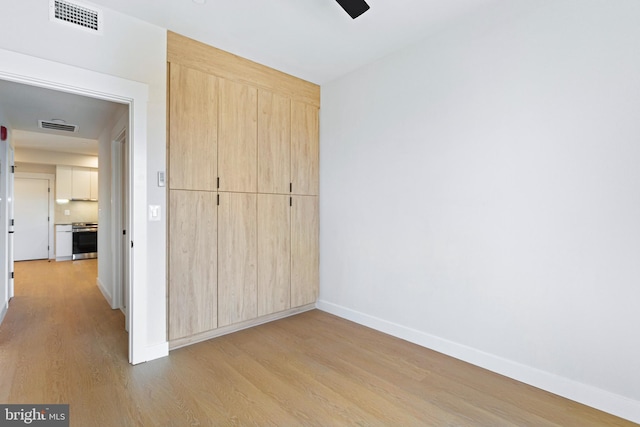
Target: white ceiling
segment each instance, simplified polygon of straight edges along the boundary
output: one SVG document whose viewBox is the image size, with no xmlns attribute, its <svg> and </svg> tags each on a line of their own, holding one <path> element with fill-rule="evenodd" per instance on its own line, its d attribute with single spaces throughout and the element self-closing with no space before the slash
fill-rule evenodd
<svg viewBox="0 0 640 427">
<path fill-rule="evenodd" d="M 366 0 L 371 8 L 355 20 L 351 19 L 334 0 L 206 0 L 206 4 L 198 4 L 191 0 L 92 0 L 93 3 L 130 15 L 170 30 L 318 84 L 323 84 L 436 32 L 466 14 L 501 3 L 506 4 L 511 0 Z M 104 31 L 109 31 L 107 22 Z"/>
<path fill-rule="evenodd" d="M 372 8 L 353 21 L 334 0 L 206 0 L 205 4 L 198 4 L 191 0 L 92 0 L 93 4 L 118 11 L 318 84 L 323 84 L 408 45 L 431 35 L 466 15 L 515 0 L 366 0 Z M 12 128 L 16 130 L 13 138 L 17 148 L 33 148 L 74 153 L 97 155 L 97 139 L 100 132 L 122 105 L 100 100 L 0 80 L 0 102 Z M 37 127 L 39 120 L 61 119 L 80 126 L 78 134 L 45 131 Z M 104 31 L 110 31 L 106 22 Z"/>
<path fill-rule="evenodd" d="M 93 139 L 69 137 L 60 135 L 50 134 L 13 129 L 12 134 L 12 141 L 15 147 L 25 149 L 31 149 L 81 154 L 94 156 L 98 156 L 98 140 Z"/>
<path fill-rule="evenodd" d="M 127 108 L 121 104 L 7 81 L 0 79 L 0 103 L 10 125 L 13 130 L 12 140 L 17 148 L 30 148 L 93 155 L 98 155 L 98 146 L 97 139 L 100 133 L 114 116 L 119 108 Z M 38 120 L 51 120 L 62 119 L 68 124 L 79 125 L 78 133 L 44 130 L 38 127 Z"/>
</svg>

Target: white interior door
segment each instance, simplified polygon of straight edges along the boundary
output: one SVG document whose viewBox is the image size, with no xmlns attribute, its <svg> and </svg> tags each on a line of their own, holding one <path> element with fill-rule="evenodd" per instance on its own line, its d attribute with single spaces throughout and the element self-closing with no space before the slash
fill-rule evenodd
<svg viewBox="0 0 640 427">
<path fill-rule="evenodd" d="M 125 314 L 125 330 L 129 331 L 129 305 L 130 279 L 130 253 L 129 194 L 129 163 L 127 135 L 125 130 L 113 143 L 112 148 L 112 187 L 113 201 L 112 205 L 113 243 L 114 285 L 115 305 Z"/>
<path fill-rule="evenodd" d="M 121 142 L 122 163 L 121 203 L 120 209 L 121 219 L 125 232 L 121 241 L 121 257 L 122 273 L 121 278 L 122 286 L 122 310 L 125 315 L 125 329 L 129 332 L 129 318 L 128 314 L 130 285 L 130 270 L 129 262 L 130 258 L 129 245 L 130 234 L 129 215 L 129 185 L 128 166 L 129 162 L 128 155 L 128 148 L 125 135 Z"/>
<path fill-rule="evenodd" d="M 16 178 L 14 186 L 14 259 L 17 261 L 43 259 L 47 259 L 49 255 L 49 183 L 47 179 Z"/>
</svg>

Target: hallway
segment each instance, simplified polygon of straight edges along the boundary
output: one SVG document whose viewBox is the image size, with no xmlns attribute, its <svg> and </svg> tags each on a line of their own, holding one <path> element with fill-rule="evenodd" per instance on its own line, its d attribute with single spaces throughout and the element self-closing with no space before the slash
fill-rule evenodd
<svg viewBox="0 0 640 427">
<path fill-rule="evenodd" d="M 0 329 L 0 360 L 3 368 L 0 372 L 0 402 L 21 403 L 71 403 L 74 417 L 90 401 L 101 402 L 99 406 L 106 407 L 112 405 L 115 398 L 112 387 L 116 372 L 130 369 L 127 359 L 127 334 L 124 328 L 124 316 L 120 311 L 111 309 L 96 287 L 97 259 L 68 262 L 28 261 L 15 263 L 15 296 L 11 301 L 8 313 Z M 112 391 L 100 396 L 101 390 L 106 388 Z"/>
</svg>

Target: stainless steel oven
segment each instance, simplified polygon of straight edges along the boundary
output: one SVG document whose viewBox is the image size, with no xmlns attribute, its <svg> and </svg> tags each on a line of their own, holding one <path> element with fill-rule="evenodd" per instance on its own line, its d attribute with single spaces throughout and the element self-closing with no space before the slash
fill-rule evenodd
<svg viewBox="0 0 640 427">
<path fill-rule="evenodd" d="M 73 243 L 72 258 L 73 260 L 97 258 L 97 251 L 98 227 L 97 223 L 72 223 L 72 239 Z"/>
</svg>

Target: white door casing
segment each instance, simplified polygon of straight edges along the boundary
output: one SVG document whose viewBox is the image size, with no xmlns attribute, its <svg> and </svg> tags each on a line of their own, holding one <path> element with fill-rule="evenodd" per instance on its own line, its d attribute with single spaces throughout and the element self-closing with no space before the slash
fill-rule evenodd
<svg viewBox="0 0 640 427">
<path fill-rule="evenodd" d="M 7 253 L 8 273 L 10 273 L 8 280 L 8 298 L 11 299 L 14 295 L 14 247 L 14 229 L 13 225 L 9 225 L 9 230 L 7 248 Z M 15 174 L 12 172 L 7 174 L 8 179 L 7 192 L 7 210 L 9 219 L 14 218 L 14 182 Z M 8 165 L 13 166 L 15 164 L 14 159 L 15 154 L 14 149 L 11 145 L 9 145 L 7 155 Z"/>
<path fill-rule="evenodd" d="M 11 145 L 9 140 L 0 141 L 0 288 L 0 294 L 2 297 L 0 300 L 0 322 L 4 318 L 9 302 L 13 295 L 13 288 L 11 274 L 13 270 L 12 240 L 12 229 L 10 222 L 12 215 L 12 196 L 9 188 L 12 184 L 13 171 L 12 173 L 13 158 Z"/>
</svg>

